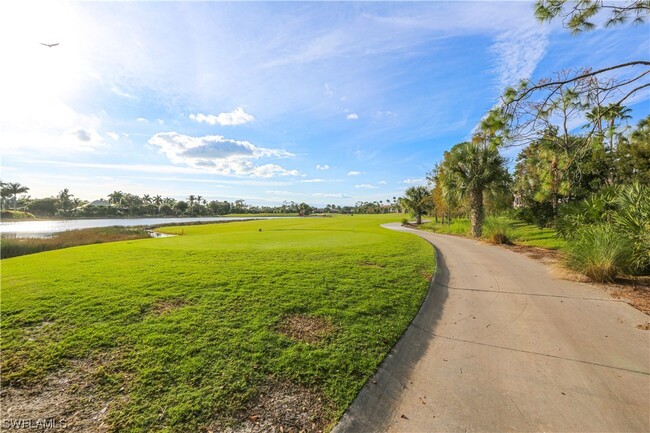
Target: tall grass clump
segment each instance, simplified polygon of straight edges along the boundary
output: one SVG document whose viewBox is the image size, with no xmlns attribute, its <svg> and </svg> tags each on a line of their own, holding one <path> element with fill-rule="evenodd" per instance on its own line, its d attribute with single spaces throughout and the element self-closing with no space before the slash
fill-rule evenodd
<svg viewBox="0 0 650 433">
<path fill-rule="evenodd" d="M 48 237 L 40 238 L 21 238 L 11 237 L 5 234 L 2 235 L 0 243 L 0 258 L 4 259 L 18 256 L 83 245 L 149 238 L 150 234 L 144 229 L 136 227 L 126 227 L 114 226 L 112 227 L 92 228 L 86 229 L 72 230 L 56 233 Z"/>
<path fill-rule="evenodd" d="M 635 183 L 630 185 L 610 187 L 578 203 L 565 205 L 560 211 L 557 226 L 558 235 L 567 240 L 567 264 L 573 269 L 581 272 L 585 267 L 582 263 L 598 261 L 602 263 L 613 262 L 617 270 L 614 274 L 624 271 L 634 275 L 646 275 L 650 273 L 650 188 Z M 625 253 L 618 252 L 619 245 L 624 245 L 626 249 Z M 575 256 L 581 251 L 585 256 L 584 261 Z M 599 260 L 594 259 L 595 254 L 603 254 Z M 604 240 L 611 240 L 612 244 L 608 247 Z M 624 258 L 627 263 L 621 263 Z"/>
<path fill-rule="evenodd" d="M 485 222 L 484 227 L 484 238 L 490 242 L 496 244 L 511 244 L 513 237 L 513 228 L 511 222 L 504 218 L 494 217 L 488 217 Z"/>
<path fill-rule="evenodd" d="M 567 243 L 565 250 L 565 264 L 571 269 L 581 273 L 593 280 L 599 282 L 612 281 L 616 276 L 629 272 L 631 268 L 632 242 L 619 234 L 611 224 L 601 224 L 579 228 L 572 241 Z"/>
</svg>

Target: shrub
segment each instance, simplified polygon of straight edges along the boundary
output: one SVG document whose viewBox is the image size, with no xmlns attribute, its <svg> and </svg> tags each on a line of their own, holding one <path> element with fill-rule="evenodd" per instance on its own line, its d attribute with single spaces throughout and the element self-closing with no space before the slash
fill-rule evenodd
<svg viewBox="0 0 650 433">
<path fill-rule="evenodd" d="M 409 222 L 408 218 L 403 218 L 402 221 L 402 225 L 408 225 L 409 223 Z"/>
<path fill-rule="evenodd" d="M 145 229 L 134 227 L 124 227 L 112 226 L 114 227 L 94 228 L 67 231 L 53 234 L 54 235 L 42 238 L 18 238 L 7 235 L 2 235 L 0 245 L 0 258 L 4 259 L 29 254 L 76 246 L 100 243 L 149 238 L 150 234 Z"/>
<path fill-rule="evenodd" d="M 488 217 L 485 222 L 484 227 L 484 237 L 490 242 L 496 244 L 510 244 L 513 236 L 512 235 L 513 229 L 509 221 L 503 218 L 493 217 Z"/>
<path fill-rule="evenodd" d="M 619 274 L 627 272 L 631 268 L 632 244 L 630 240 L 622 236 L 609 224 L 598 224 L 600 225 L 586 226 L 578 229 L 573 239 L 567 243 L 564 260 L 566 265 L 571 269 L 585 275 L 591 279 L 598 282 L 611 281 Z"/>
</svg>

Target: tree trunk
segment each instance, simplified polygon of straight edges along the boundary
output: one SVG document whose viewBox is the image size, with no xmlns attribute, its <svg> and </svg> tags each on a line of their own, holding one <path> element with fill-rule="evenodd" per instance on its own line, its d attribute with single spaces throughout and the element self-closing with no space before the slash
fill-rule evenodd
<svg viewBox="0 0 650 433">
<path fill-rule="evenodd" d="M 553 216 L 553 220 L 556 221 L 558 212 L 559 195 L 558 162 L 556 157 L 554 155 L 551 165 L 551 194 L 552 192 L 551 199 L 552 210 Z"/>
<path fill-rule="evenodd" d="M 480 237 L 482 234 L 482 230 L 484 219 L 483 196 L 483 190 L 474 190 L 470 192 L 470 212 L 471 234 L 474 237 Z"/>
<path fill-rule="evenodd" d="M 422 224 L 422 214 L 419 214 L 418 212 L 417 217 L 417 223 L 418 225 Z"/>
</svg>

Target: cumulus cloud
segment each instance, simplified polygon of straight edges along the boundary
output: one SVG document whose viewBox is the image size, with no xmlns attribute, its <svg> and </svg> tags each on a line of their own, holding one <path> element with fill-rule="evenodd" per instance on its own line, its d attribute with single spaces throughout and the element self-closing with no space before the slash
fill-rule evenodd
<svg viewBox="0 0 650 433">
<path fill-rule="evenodd" d="M 136 119 L 137 122 L 144 123 L 148 123 L 149 121 L 149 120 L 143 117 L 140 117 Z"/>
<path fill-rule="evenodd" d="M 331 167 L 327 164 L 322 164 L 324 165 L 318 164 L 316 165 L 316 169 L 322 171 L 329 170 L 330 168 Z"/>
<path fill-rule="evenodd" d="M 211 125 L 232 126 L 244 124 L 254 120 L 254 116 L 247 113 L 240 107 L 239 107 L 230 112 L 226 112 L 215 115 L 210 114 L 206 115 L 201 113 L 195 114 L 190 114 L 189 118 L 199 123 L 204 122 Z"/>
<path fill-rule="evenodd" d="M 354 113 L 351 113 L 346 116 L 346 118 L 349 120 L 355 120 L 359 119 L 359 118 L 358 114 Z"/>
<path fill-rule="evenodd" d="M 306 179 L 300 180 L 300 182 L 305 183 L 321 183 L 326 181 L 323 179 L 317 178 L 313 178 L 315 179 Z"/>
<path fill-rule="evenodd" d="M 262 177 L 285 176 L 289 175 L 296 176 L 301 174 L 296 170 L 288 170 L 276 164 L 269 164 L 257 165 L 254 161 L 263 158 L 287 158 L 295 155 L 280 149 L 273 149 L 258 147 L 249 142 L 230 139 L 217 135 L 198 137 L 184 135 L 174 132 L 157 133 L 149 140 L 149 144 L 159 147 L 161 152 L 173 163 L 186 165 L 222 175 L 232 175 Z"/>
<path fill-rule="evenodd" d="M 360 171 L 351 171 L 346 175 L 351 176 L 357 176 L 363 173 Z"/>
<path fill-rule="evenodd" d="M 101 136 L 93 129 L 80 128 L 73 128 L 65 131 L 62 138 L 63 144 L 67 144 L 76 148 L 83 148 L 92 149 L 105 144 Z"/>
<path fill-rule="evenodd" d="M 378 187 L 371 184 L 357 184 L 356 186 L 355 184 L 355 188 L 376 189 L 378 188 Z"/>
</svg>

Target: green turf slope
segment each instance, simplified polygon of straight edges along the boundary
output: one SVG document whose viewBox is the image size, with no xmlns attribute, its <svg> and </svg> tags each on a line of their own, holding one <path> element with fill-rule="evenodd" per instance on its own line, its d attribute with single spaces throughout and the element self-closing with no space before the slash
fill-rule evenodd
<svg viewBox="0 0 650 433">
<path fill-rule="evenodd" d="M 1 293 L 2 373 L 4 387 L 32 387 L 80 360 L 102 360 L 91 375 L 95 393 L 112 396 L 108 419 L 113 428 L 128 431 L 197 431 L 219 418 L 234 419 L 255 398 L 262 386 L 286 381 L 322 394 L 330 422 L 347 407 L 416 313 L 427 290 L 434 263 L 432 246 L 418 237 L 381 228 L 380 223 L 401 220 L 401 216 L 352 216 L 325 218 L 302 218 L 166 228 L 161 230 L 181 236 L 77 247 L 3 260 Z M 315 342 L 298 341 L 277 331 L 289 316 L 317 317 L 332 325 L 330 331 Z"/>
</svg>

